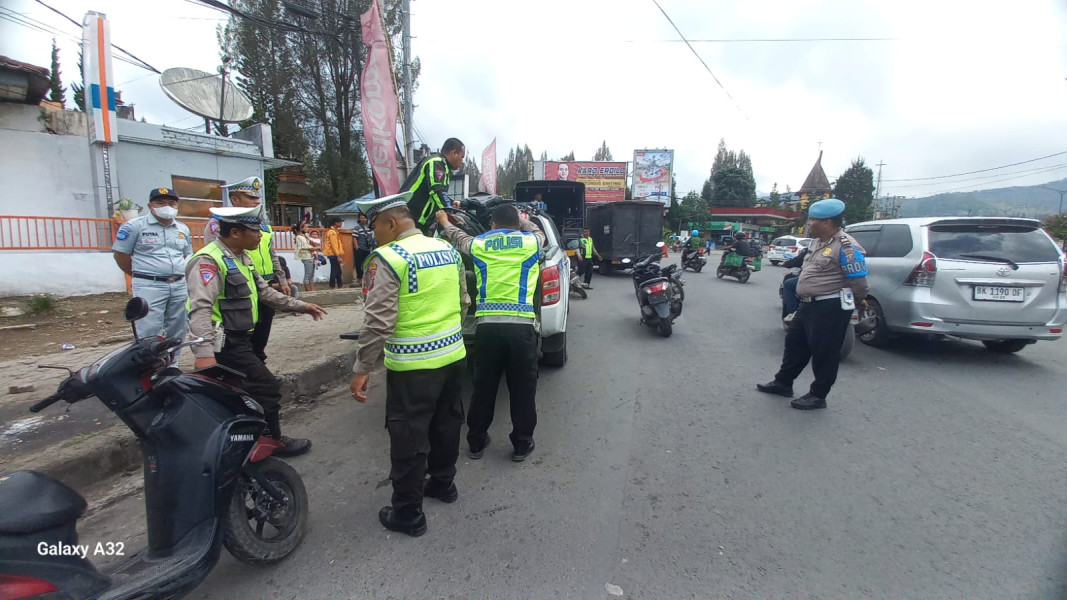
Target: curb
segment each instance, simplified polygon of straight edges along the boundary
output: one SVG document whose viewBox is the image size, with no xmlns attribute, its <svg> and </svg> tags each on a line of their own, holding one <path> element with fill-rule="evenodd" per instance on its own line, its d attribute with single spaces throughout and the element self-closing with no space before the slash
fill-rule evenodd
<svg viewBox="0 0 1067 600">
<path fill-rule="evenodd" d="M 120 425 L 116 425 L 81 443 L 75 452 L 51 452 L 58 447 L 50 448 L 37 457 L 44 458 L 29 468 L 46 474 L 77 490 L 83 490 L 113 476 L 139 469 L 143 460 L 140 446 L 132 432 Z M 346 378 L 350 374 L 356 353 L 354 349 L 337 356 L 322 359 L 297 372 L 281 374 L 282 414 L 289 412 L 298 404 L 306 408 L 314 406 L 308 399 L 319 395 Z"/>
</svg>

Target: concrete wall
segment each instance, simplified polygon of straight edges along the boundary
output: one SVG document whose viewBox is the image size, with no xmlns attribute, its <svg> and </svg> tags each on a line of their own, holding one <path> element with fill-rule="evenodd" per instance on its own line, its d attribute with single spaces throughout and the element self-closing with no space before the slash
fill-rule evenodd
<svg viewBox="0 0 1067 600">
<path fill-rule="evenodd" d="M 66 133 L 50 133 L 40 107 L 18 104 L 0 103 L 0 215 L 32 216 L 98 217 L 94 201 L 90 165 L 90 155 L 82 119 L 82 136 Z M 77 121 L 66 131 L 76 130 Z"/>
<path fill-rule="evenodd" d="M 125 291 L 125 278 L 115 263 L 111 253 L 98 251 L 44 252 L 3 251 L 0 255 L 4 265 L 0 272 L 0 297 L 47 293 L 63 296 L 83 295 Z"/>
</svg>

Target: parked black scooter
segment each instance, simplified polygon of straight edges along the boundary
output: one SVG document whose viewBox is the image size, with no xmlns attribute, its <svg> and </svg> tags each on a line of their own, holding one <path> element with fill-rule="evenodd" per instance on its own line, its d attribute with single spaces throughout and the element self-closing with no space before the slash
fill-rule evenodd
<svg viewBox="0 0 1067 600">
<path fill-rule="evenodd" d="M 658 251 L 645 257 L 632 266 L 632 275 L 635 291 L 641 312 L 641 323 L 657 327 L 662 337 L 671 337 L 674 320 L 681 315 L 684 298 L 684 282 L 677 270 L 677 265 L 672 264 L 662 269 L 656 261 L 662 256 Z M 665 244 L 661 241 L 657 243 L 657 250 Z M 623 259 L 623 263 L 629 264 L 629 259 Z"/>
<path fill-rule="evenodd" d="M 0 598 L 127 599 L 179 598 L 200 584 L 215 565 L 223 545 L 241 561 L 259 565 L 278 562 L 299 546 L 307 526 L 308 500 L 302 480 L 292 467 L 271 455 L 281 444 L 262 435 L 265 425 L 262 408 L 242 390 L 215 379 L 242 375 L 220 366 L 174 377 L 166 371 L 176 349 L 186 345 L 178 338 L 152 337 L 138 340 L 73 373 L 61 383 L 57 392 L 30 408 L 33 413 L 61 400 L 72 404 L 95 395 L 135 433 L 144 455 L 144 484 L 148 547 L 135 553 L 121 543 L 103 542 L 93 547 L 79 545 L 75 522 L 86 510 L 86 501 L 71 488 L 39 472 L 19 471 L 0 477 Z M 103 573 L 94 568 L 88 557 L 121 554 L 128 557 Z M 139 297 L 128 302 L 125 317 L 130 323 L 147 315 L 149 305 Z"/>
</svg>

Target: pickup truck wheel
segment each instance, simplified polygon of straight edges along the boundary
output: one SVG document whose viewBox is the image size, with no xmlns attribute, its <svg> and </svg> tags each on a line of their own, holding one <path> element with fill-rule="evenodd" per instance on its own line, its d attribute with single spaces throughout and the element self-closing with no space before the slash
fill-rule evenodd
<svg viewBox="0 0 1067 600">
<path fill-rule="evenodd" d="M 556 367 L 563 367 L 567 361 L 567 351 L 566 332 L 557 335 L 563 335 L 563 345 L 558 351 L 542 353 L 541 363 L 547 366 Z"/>
</svg>

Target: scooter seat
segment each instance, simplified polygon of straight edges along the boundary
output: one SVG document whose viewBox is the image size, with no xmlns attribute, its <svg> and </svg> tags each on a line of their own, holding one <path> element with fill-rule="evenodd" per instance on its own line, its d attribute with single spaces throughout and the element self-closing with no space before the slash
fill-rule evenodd
<svg viewBox="0 0 1067 600">
<path fill-rule="evenodd" d="M 60 482 L 44 474 L 33 471 L 18 471 L 0 477 L 0 534 L 15 534 L 22 535 L 37 532 L 75 521 L 83 514 L 87 506 L 85 499 L 72 489 Z"/>
</svg>

